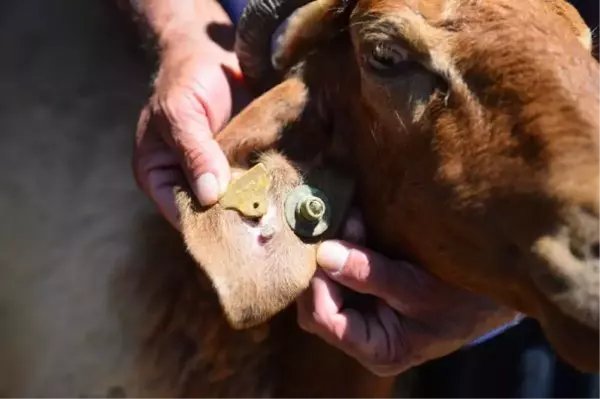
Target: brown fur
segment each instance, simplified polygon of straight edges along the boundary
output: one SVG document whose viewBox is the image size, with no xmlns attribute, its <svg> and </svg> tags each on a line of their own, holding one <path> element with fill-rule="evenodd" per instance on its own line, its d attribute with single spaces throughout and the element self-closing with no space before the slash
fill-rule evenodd
<svg viewBox="0 0 600 399">
<path fill-rule="evenodd" d="M 1 308 L 3 317 L 0 390 L 7 397 L 231 396 L 364 397 L 388 396 L 394 380 L 376 378 L 353 360 L 297 328 L 293 305 L 260 326 L 237 332 L 228 325 L 214 288 L 187 253 L 180 236 L 173 231 L 136 188 L 129 172 L 132 122 L 146 97 L 147 71 L 132 58 L 137 44 L 124 40 L 104 2 L 91 1 L 79 8 L 69 1 L 34 0 L 26 3 L 13 0 L 6 9 L 6 20 L 0 29 L 8 40 L 0 81 L 8 94 L 1 108 L 0 160 L 2 193 Z M 309 58 L 303 78 L 286 87 L 292 95 L 282 113 L 267 95 L 261 111 L 251 114 L 260 99 L 241 114 L 221 136 L 226 149 L 226 134 L 232 134 L 228 153 L 234 160 L 241 127 L 265 134 L 259 147 L 267 150 L 275 140 L 291 160 L 321 158 L 330 165 L 355 171 L 372 246 L 395 256 L 402 250 L 448 279 L 510 302 L 526 290 L 515 285 L 514 298 L 506 293 L 521 274 L 492 267 L 495 254 L 475 247 L 476 241 L 495 244 L 481 220 L 487 208 L 495 211 L 494 221 L 527 216 L 538 213 L 534 196 L 530 205 L 505 208 L 487 203 L 471 188 L 465 171 L 478 172 L 481 163 L 464 165 L 460 157 L 449 157 L 439 168 L 439 146 L 472 160 L 480 153 L 495 161 L 502 159 L 463 130 L 438 129 L 441 141 L 436 148 L 432 130 L 419 131 L 424 121 L 401 115 L 410 135 L 395 126 L 397 117 L 375 113 L 389 108 L 376 105 L 359 87 L 360 76 L 347 33 L 342 33 Z M 406 83 L 413 98 L 394 100 L 415 106 L 431 100 L 420 115 L 444 109 L 430 91 L 437 83 L 428 72 L 417 69 Z M 563 43 L 570 36 L 558 25 L 546 40 L 560 49 L 559 66 L 572 62 L 584 69 L 590 65 L 582 52 Z M 569 334 L 553 338 L 594 353 L 583 330 L 547 326 L 547 331 Z M 577 143 L 572 132 L 564 135 L 562 119 L 553 140 L 568 158 Z M 480 168 L 480 180 L 511 183 L 537 194 L 546 192 L 528 182 L 490 178 L 489 169 Z M 457 98 L 448 97 L 449 110 L 436 120 L 457 127 L 449 114 L 459 115 L 460 91 Z M 574 96 L 572 126 L 578 126 L 583 103 L 597 113 L 586 97 Z M 536 307 L 553 308 L 541 299 L 520 299 L 518 307 L 536 314 Z M 572 188 L 539 178 L 564 198 L 572 198 Z M 287 134 L 281 125 L 298 121 L 299 136 Z M 564 76 L 584 84 L 592 78 L 572 72 Z M 328 27 L 346 26 L 343 9 Z M 554 178 L 581 188 L 582 198 L 586 187 L 574 179 L 562 179 L 556 174 Z M 585 158 L 572 159 L 583 171 L 575 175 L 585 177 Z M 438 170 L 457 194 L 435 179 Z M 518 93 L 528 93 L 533 83 L 527 80 Z M 541 16 L 523 16 L 528 27 Z M 582 89 L 575 83 L 568 93 L 581 95 Z M 459 213 L 452 208 L 457 197 L 464 208 Z M 542 18 L 532 26 L 547 27 L 550 22 Z M 195 240 L 188 233 L 187 246 L 193 249 Z M 474 112 L 473 106 L 464 108 L 465 117 Z M 323 154 L 320 150 L 322 143 L 332 144 Z M 28 41 L 28 52 L 16 44 Z M 486 92 L 485 80 L 475 80 Z M 548 320 L 560 326 L 560 316 Z M 527 226 L 541 226 L 534 218 Z M 556 113 L 564 112 L 557 99 Z M 561 351 L 576 353 L 577 347 Z M 540 251 L 553 251 L 542 244 Z M 563 168 L 569 175 L 574 166 Z M 499 50 L 491 48 L 495 60 Z"/>
<path fill-rule="evenodd" d="M 288 73 L 310 100 L 298 111 L 293 128 L 282 131 L 290 122 L 260 125 L 264 114 L 279 114 L 282 102 L 297 98 L 297 85 L 286 93 L 272 94 L 289 84 L 285 81 L 244 110 L 223 133 L 247 141 L 245 125 L 260 133 L 262 150 L 268 142 L 289 152 L 307 131 L 331 141 L 328 147 L 312 146 L 329 164 L 352 168 L 358 181 L 357 200 L 364 212 L 372 246 L 392 257 L 409 257 L 449 282 L 480 293 L 539 319 L 552 344 L 566 360 L 585 370 L 598 370 L 598 73 L 598 64 L 590 54 L 590 32 L 574 9 L 562 1 L 416 1 L 358 0 L 346 9 L 325 2 L 302 9 L 283 42 L 286 47 L 275 57 L 282 72 L 295 65 Z M 379 41 L 403 47 L 410 57 L 394 77 L 378 77 L 369 72 L 362 61 Z"/>
</svg>

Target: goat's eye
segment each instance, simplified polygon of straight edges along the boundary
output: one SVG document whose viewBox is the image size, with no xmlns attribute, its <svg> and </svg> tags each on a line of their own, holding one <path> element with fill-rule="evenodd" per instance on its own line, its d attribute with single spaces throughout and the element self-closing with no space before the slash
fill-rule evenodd
<svg viewBox="0 0 600 399">
<path fill-rule="evenodd" d="M 397 46 L 380 44 L 374 47 L 370 54 L 368 55 L 366 60 L 367 64 L 373 72 L 380 73 L 388 73 L 394 70 L 405 61 L 407 60 L 408 54 L 406 50 Z"/>
</svg>

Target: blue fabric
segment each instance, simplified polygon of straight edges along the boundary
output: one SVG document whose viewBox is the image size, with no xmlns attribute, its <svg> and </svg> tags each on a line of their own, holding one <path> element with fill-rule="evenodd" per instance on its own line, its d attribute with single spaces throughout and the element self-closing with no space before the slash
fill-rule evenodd
<svg viewBox="0 0 600 399">
<path fill-rule="evenodd" d="M 474 345 L 438 359 L 428 362 L 417 368 L 418 377 L 411 397 L 432 398 L 599 398 L 599 378 L 598 374 L 580 372 L 562 361 L 556 354 L 547 340 L 538 322 L 530 318 L 525 318 L 513 327 L 480 345 Z"/>
<path fill-rule="evenodd" d="M 237 25 L 241 15 L 244 8 L 247 3 L 247 0 L 220 0 L 221 4 L 226 11 L 230 17 L 234 25 Z"/>
<path fill-rule="evenodd" d="M 497 336 L 510 328 L 515 326 L 521 322 L 524 318 L 524 316 L 520 315 L 512 321 L 491 331 L 465 345 L 465 349 L 482 343 Z"/>
</svg>

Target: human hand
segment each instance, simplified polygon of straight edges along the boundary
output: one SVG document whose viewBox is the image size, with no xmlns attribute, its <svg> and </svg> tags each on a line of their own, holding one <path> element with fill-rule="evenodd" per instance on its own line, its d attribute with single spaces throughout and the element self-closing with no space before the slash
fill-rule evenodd
<svg viewBox="0 0 600 399">
<path fill-rule="evenodd" d="M 402 261 L 390 260 L 382 255 L 348 242 L 340 241 L 328 241 L 321 244 L 317 251 L 317 260 L 322 270 L 318 270 L 311 282 L 310 287 L 298 300 L 298 321 L 301 328 L 318 336 L 357 360 L 373 373 L 383 376 L 395 375 L 429 360 L 449 354 L 475 338 L 514 319 L 518 313 L 496 305 L 489 300 L 474 294 L 448 285 L 424 270 Z M 374 296 L 376 304 L 371 310 L 358 310 L 348 306 L 349 293 L 347 288 L 353 291 Z M 346 233 L 355 241 L 361 241 L 363 228 L 358 216 L 354 215 L 347 224 Z"/>
<path fill-rule="evenodd" d="M 183 185 L 187 180 L 202 205 L 213 205 L 225 190 L 231 178 L 228 161 L 213 136 L 229 119 L 233 108 L 241 108 L 249 99 L 241 84 L 241 74 L 236 56 L 233 52 L 222 47 L 204 33 L 193 36 L 193 40 L 173 40 L 174 45 L 161 52 L 161 61 L 152 96 L 142 111 L 138 124 L 134 154 L 134 173 L 137 183 L 156 204 L 164 217 L 175 227 L 179 229 L 179 220 L 174 200 L 174 187 Z M 206 2 L 206 12 L 219 15 L 211 20 L 226 24 L 228 19 L 222 10 L 210 10 L 213 2 Z"/>
</svg>

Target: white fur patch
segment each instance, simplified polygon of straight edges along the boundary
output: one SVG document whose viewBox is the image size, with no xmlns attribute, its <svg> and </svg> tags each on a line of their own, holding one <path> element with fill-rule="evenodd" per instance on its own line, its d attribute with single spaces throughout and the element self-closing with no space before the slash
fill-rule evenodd
<svg viewBox="0 0 600 399">
<path fill-rule="evenodd" d="M 261 250 L 266 242 L 279 230 L 277 215 L 277 208 L 274 204 L 270 202 L 267 208 L 267 213 L 258 220 L 246 219 L 244 220 L 247 232 L 250 238 L 251 250 Z"/>
</svg>

